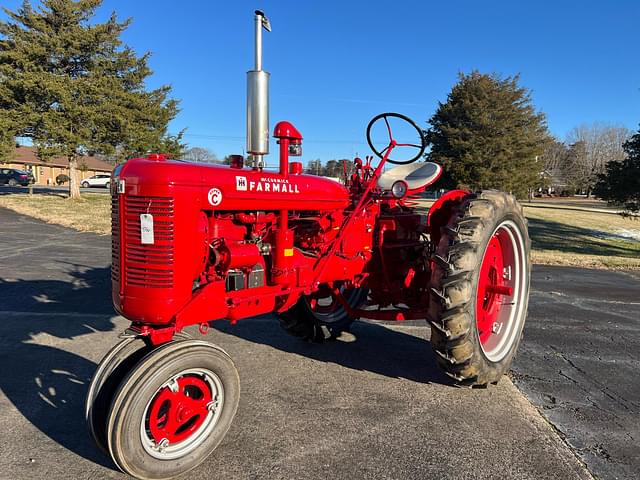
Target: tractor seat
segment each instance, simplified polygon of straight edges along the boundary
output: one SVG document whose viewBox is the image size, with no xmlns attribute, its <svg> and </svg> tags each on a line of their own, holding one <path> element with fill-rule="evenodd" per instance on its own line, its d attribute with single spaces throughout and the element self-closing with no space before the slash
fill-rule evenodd
<svg viewBox="0 0 640 480">
<path fill-rule="evenodd" d="M 436 163 L 430 162 L 416 162 L 411 164 L 397 166 L 383 173 L 378 180 L 378 186 L 383 190 L 390 190 L 395 181 L 402 180 L 407 183 L 409 192 L 423 189 L 435 182 L 442 172 L 442 167 Z"/>
</svg>

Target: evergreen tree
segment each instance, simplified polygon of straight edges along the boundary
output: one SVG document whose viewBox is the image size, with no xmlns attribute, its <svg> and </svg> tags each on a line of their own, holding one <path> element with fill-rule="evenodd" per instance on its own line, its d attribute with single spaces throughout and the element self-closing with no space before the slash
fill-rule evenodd
<svg viewBox="0 0 640 480">
<path fill-rule="evenodd" d="M 41 157 L 64 156 L 69 160 L 70 180 L 70 198 L 80 197 L 78 169 L 83 155 L 97 153 L 114 156 L 119 160 L 153 151 L 179 155 L 181 136 L 167 135 L 167 124 L 178 113 L 177 102 L 169 98 L 170 86 L 165 86 L 147 92 L 144 80 L 152 73 L 148 65 L 149 53 L 138 57 L 132 49 L 121 42 L 120 35 L 130 25 L 130 20 L 119 22 L 114 12 L 106 23 L 92 23 L 91 19 L 103 0 L 43 0 L 36 10 L 27 0 L 15 12 L 5 9 L 10 20 L 0 23 L 0 115 L 6 118 L 0 138 L 19 136 L 31 138 Z"/>
<path fill-rule="evenodd" d="M 322 171 L 322 175 L 329 177 L 345 180 L 345 169 L 346 171 L 346 179 L 353 173 L 354 165 L 352 160 L 344 159 L 332 159 L 327 161 Z"/>
<path fill-rule="evenodd" d="M 15 139 L 13 133 L 14 129 L 14 125 L 10 122 L 9 118 L 0 116 L 0 164 L 8 162 L 12 159 L 13 154 L 15 150 Z M 0 87 L 1 89 L 1 82 Z"/>
<path fill-rule="evenodd" d="M 605 173 L 600 175 L 594 193 L 610 203 L 624 206 L 625 210 L 632 212 L 640 212 L 640 130 L 624 144 L 624 150 L 628 157 L 620 162 L 614 161 L 607 163 Z"/>
<path fill-rule="evenodd" d="M 427 158 L 443 165 L 446 177 L 443 181 L 451 187 L 455 186 L 476 189 L 494 188 L 514 193 L 522 197 L 537 184 L 544 167 L 537 162 L 537 157 L 542 155 L 549 137 L 544 114 L 535 111 L 529 91 L 518 85 L 519 76 L 502 78 L 495 75 L 487 75 L 474 71 L 469 74 L 460 74 L 459 81 L 450 92 L 445 103 L 440 103 L 436 112 L 429 121 L 431 126 L 426 135 L 432 148 Z"/>
<path fill-rule="evenodd" d="M 337 178 L 344 175 L 342 175 L 343 166 L 338 160 L 332 159 L 327 161 L 325 165 L 322 173 L 324 176 Z"/>
</svg>

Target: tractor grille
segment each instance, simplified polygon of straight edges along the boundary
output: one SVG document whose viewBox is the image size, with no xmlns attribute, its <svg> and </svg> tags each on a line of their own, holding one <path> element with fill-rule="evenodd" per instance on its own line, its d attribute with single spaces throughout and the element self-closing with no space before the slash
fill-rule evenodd
<svg viewBox="0 0 640 480">
<path fill-rule="evenodd" d="M 112 280 L 116 282 L 120 282 L 120 232 L 119 209 L 119 198 L 117 194 L 113 194 L 111 200 L 111 211 L 112 239 L 112 257 L 111 272 Z"/>
<path fill-rule="evenodd" d="M 125 285 L 130 286 L 156 288 L 169 288 L 173 287 L 174 263 L 174 205 L 173 198 L 140 196 L 124 196 L 124 239 L 119 238 L 120 230 L 118 209 L 118 196 L 114 196 L 112 202 L 112 277 L 115 281 L 120 279 L 119 257 L 121 250 L 121 245 L 124 244 Z M 154 225 L 154 244 L 141 244 L 140 221 L 140 214 L 148 214 L 153 215 Z"/>
</svg>

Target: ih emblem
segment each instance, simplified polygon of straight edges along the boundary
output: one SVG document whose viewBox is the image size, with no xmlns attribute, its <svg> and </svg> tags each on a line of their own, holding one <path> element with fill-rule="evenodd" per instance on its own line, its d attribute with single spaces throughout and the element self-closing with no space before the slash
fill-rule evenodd
<svg viewBox="0 0 640 480">
<path fill-rule="evenodd" d="M 217 188 L 211 188 L 208 193 L 208 199 L 209 203 L 213 206 L 217 206 L 221 203 L 222 199 L 222 192 Z"/>
<path fill-rule="evenodd" d="M 247 181 L 246 177 L 242 176 L 236 176 L 236 190 L 239 191 L 247 191 Z"/>
</svg>

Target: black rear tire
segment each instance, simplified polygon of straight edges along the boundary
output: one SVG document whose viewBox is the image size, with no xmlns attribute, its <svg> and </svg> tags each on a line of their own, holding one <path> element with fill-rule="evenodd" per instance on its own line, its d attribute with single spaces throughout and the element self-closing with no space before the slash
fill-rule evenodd
<svg viewBox="0 0 640 480">
<path fill-rule="evenodd" d="M 438 364 L 444 372 L 461 384 L 479 386 L 495 383 L 507 372 L 513 360 L 521 338 L 527 311 L 530 280 L 530 241 L 522 208 L 513 196 L 496 190 L 466 195 L 452 211 L 447 223 L 440 228 L 440 239 L 431 258 L 431 267 L 429 319 L 431 326 L 431 343 Z"/>
<path fill-rule="evenodd" d="M 348 331 L 351 325 L 358 318 L 350 317 L 342 305 L 337 305 L 331 311 L 324 313 L 311 307 L 312 297 L 304 296 L 289 310 L 279 315 L 280 326 L 289 334 L 310 342 L 319 343 L 339 337 L 342 332 Z M 354 288 L 346 293 L 345 297 L 350 306 L 356 308 L 366 301 L 369 289 L 363 288 Z"/>
</svg>

